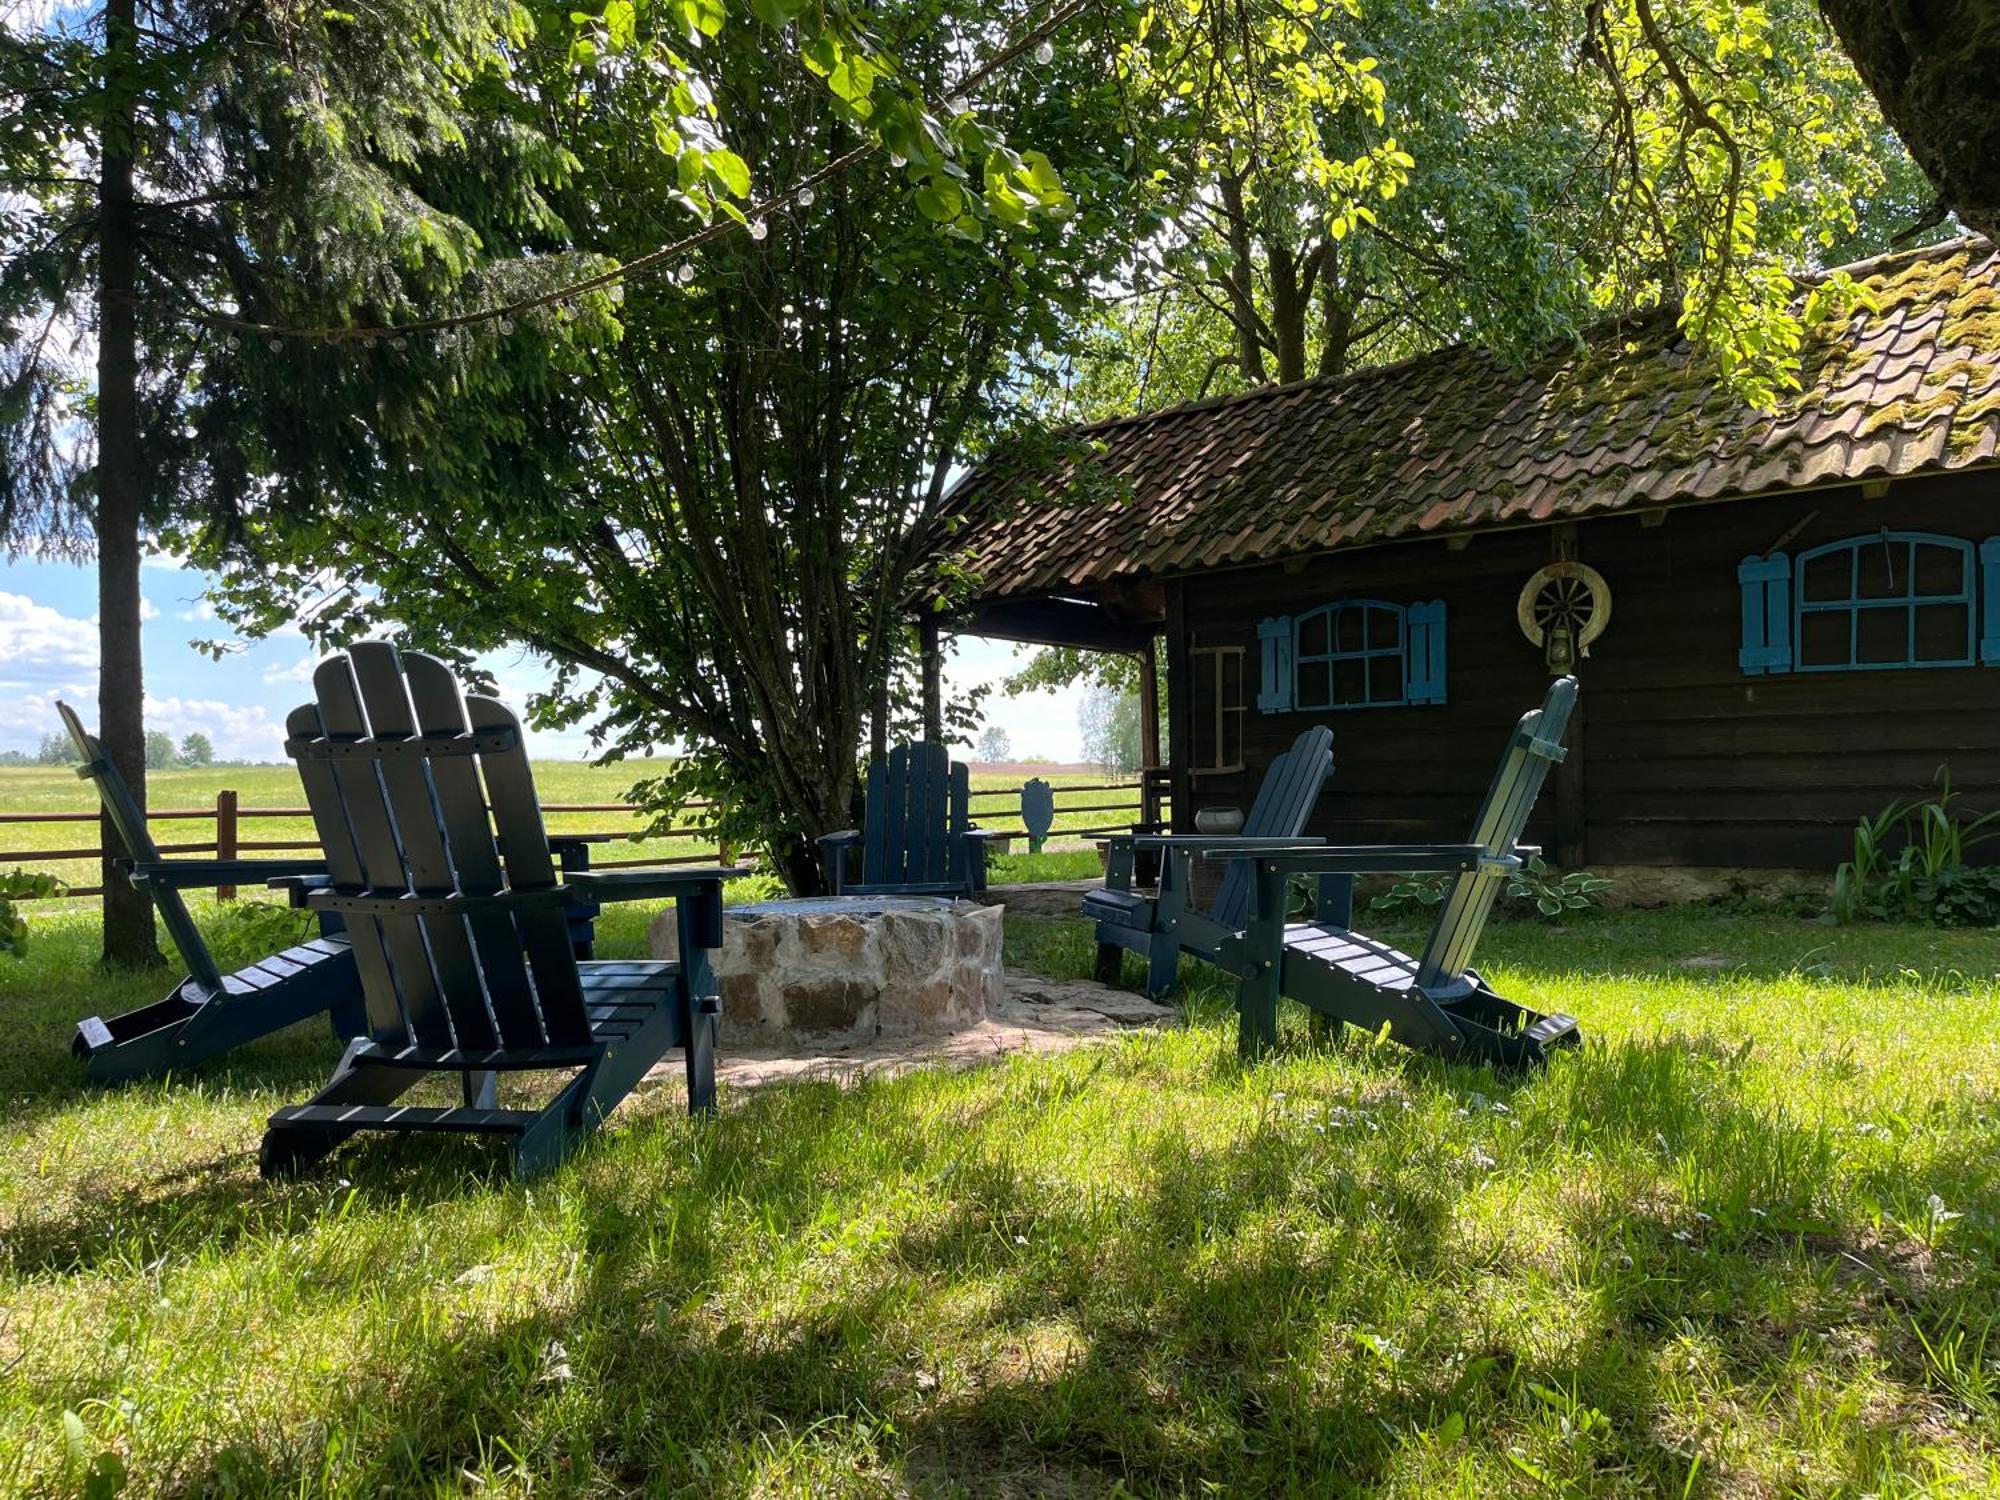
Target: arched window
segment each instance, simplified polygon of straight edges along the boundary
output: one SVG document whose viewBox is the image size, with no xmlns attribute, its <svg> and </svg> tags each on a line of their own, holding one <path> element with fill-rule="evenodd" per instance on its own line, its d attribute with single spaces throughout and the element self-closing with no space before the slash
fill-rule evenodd
<svg viewBox="0 0 2000 1500">
<path fill-rule="evenodd" d="M 1442 600 L 1403 605 L 1368 599 L 1340 599 L 1298 615 L 1272 617 L 1259 623 L 1262 668 L 1257 707 L 1263 713 L 1307 712 L 1442 703 L 1445 695 L 1445 606 Z"/>
<path fill-rule="evenodd" d="M 1824 544 L 1796 554 L 1747 558 L 1739 568 L 1744 620 L 1743 669 L 1750 674 L 1967 667 L 1979 662 L 2000 664 L 1995 627 L 2000 627 L 2000 547 L 1948 536 L 1887 530 Z M 1987 596 L 1984 635 L 1978 599 L 1982 586 Z"/>
</svg>

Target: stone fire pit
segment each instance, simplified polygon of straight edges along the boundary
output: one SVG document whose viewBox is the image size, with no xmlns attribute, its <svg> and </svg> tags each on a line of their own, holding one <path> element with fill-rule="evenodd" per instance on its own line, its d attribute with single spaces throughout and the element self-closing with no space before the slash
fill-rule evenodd
<svg viewBox="0 0 2000 1500">
<path fill-rule="evenodd" d="M 776 901 L 726 910 L 723 947 L 717 955 L 724 1039 L 751 1045 L 774 1045 L 797 1041 L 820 1045 L 866 1041 L 881 1036 L 941 1035 L 979 1025 L 1003 992 L 1001 946 L 1003 907 L 931 897 L 867 897 Z M 655 957 L 676 957 L 674 924 L 670 910 L 649 931 L 649 945 Z"/>
</svg>

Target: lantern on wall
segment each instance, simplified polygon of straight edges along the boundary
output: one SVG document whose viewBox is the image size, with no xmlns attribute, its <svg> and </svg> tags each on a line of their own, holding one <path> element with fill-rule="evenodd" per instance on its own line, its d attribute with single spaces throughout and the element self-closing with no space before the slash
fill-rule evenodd
<svg viewBox="0 0 2000 1500">
<path fill-rule="evenodd" d="M 1567 558 L 1545 566 L 1530 577 L 1519 595 L 1517 617 L 1522 632 L 1531 643 L 1543 649 L 1550 675 L 1563 675 L 1573 670 L 1581 659 L 1588 657 L 1590 645 L 1602 635 L 1611 618 L 1612 594 L 1603 576 L 1590 566 Z"/>
</svg>

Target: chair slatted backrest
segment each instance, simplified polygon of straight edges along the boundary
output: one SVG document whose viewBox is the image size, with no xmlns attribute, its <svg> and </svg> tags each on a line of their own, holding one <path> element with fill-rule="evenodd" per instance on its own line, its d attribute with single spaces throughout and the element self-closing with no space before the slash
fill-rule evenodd
<svg viewBox="0 0 2000 1500">
<path fill-rule="evenodd" d="M 349 911 L 347 917 L 373 1034 L 424 1048 L 507 1049 L 585 1045 L 591 1033 L 560 901 L 524 904 L 521 895 L 554 890 L 558 882 L 516 716 L 496 700 L 461 693 L 447 666 L 434 658 L 374 641 L 325 659 L 314 673 L 316 702 L 295 710 L 286 723 L 336 894 L 377 900 L 407 898 L 414 909 Z M 423 898 L 458 897 L 451 911 L 421 910 Z"/>
<path fill-rule="evenodd" d="M 962 835 L 970 828 L 968 768 L 952 763 L 942 745 L 922 742 L 898 746 L 869 766 L 862 879 L 866 885 L 941 884 L 966 879 Z"/>
<path fill-rule="evenodd" d="M 78 774 L 94 782 L 105 816 L 135 863 L 160 863 L 161 854 L 152 839 L 145 819 L 123 778 L 102 750 L 100 742 L 86 731 L 74 708 L 58 701 L 56 708 L 81 762 Z M 220 989 L 223 979 L 177 888 L 163 884 L 149 885 L 156 909 L 195 980 L 210 990 Z"/>
<path fill-rule="evenodd" d="M 1304 732 L 1270 764 L 1241 831 L 1243 836 L 1253 838 L 1295 838 L 1301 836 L 1332 767 L 1333 731 L 1321 724 Z M 1247 861 L 1230 861 L 1209 911 L 1213 920 L 1230 931 L 1241 931 L 1247 919 L 1249 884 Z"/>
<path fill-rule="evenodd" d="M 1561 741 L 1577 699 L 1578 685 L 1573 677 L 1560 677 L 1551 684 L 1542 706 L 1524 715 L 1514 729 L 1476 821 L 1470 841 L 1488 855 L 1504 856 L 1518 845 L 1550 766 L 1564 757 Z M 1466 970 L 1505 875 L 1501 870 L 1479 870 L 1457 874 L 1449 888 L 1419 968 L 1418 986 L 1428 987 L 1456 980 Z"/>
</svg>

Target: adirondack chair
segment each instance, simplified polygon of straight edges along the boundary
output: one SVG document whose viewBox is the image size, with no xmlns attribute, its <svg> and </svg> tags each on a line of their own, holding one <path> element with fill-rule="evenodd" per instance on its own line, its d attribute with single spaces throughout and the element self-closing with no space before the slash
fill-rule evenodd
<svg viewBox="0 0 2000 1500">
<path fill-rule="evenodd" d="M 691 1112 L 713 1108 L 717 995 L 708 952 L 721 942 L 721 882 L 739 870 L 716 868 L 581 872 L 559 885 L 516 715 L 496 700 L 462 693 L 442 662 L 377 641 L 326 658 L 313 674 L 316 698 L 287 717 L 287 751 L 295 758 L 327 860 L 329 884 L 305 894 L 304 905 L 346 920 L 365 1003 L 369 1034 L 350 1044 L 329 1082 L 309 1103 L 277 1110 L 264 1137 L 260 1163 L 267 1176 L 295 1172 L 359 1131 L 476 1133 L 510 1140 L 519 1174 L 550 1168 L 577 1147 L 669 1048 L 683 1048 Z M 571 949 L 564 906 L 576 895 L 595 901 L 675 898 L 679 961 L 579 961 Z M 552 1102 L 539 1109 L 498 1109 L 492 1075 L 521 1070 L 565 1070 L 573 1074 Z M 463 1105 L 405 1108 L 394 1102 L 421 1080 L 439 1074 L 461 1079 Z"/>
<path fill-rule="evenodd" d="M 1279 997 L 1290 996 L 1320 1017 L 1377 1031 L 1386 1023 L 1389 1036 L 1402 1044 L 1447 1056 L 1516 1067 L 1541 1062 L 1553 1048 L 1579 1044 L 1578 1022 L 1567 1014 L 1540 1015 L 1498 995 L 1468 965 L 1502 881 L 1536 850 L 1517 844 L 1550 766 L 1565 756 L 1561 741 L 1577 697 L 1577 682 L 1567 676 L 1553 682 L 1542 706 L 1523 716 L 1512 735 L 1467 844 L 1290 848 L 1269 843 L 1233 853 L 1253 869 L 1249 920 L 1241 936 L 1230 939 L 1224 963 L 1238 974 L 1239 1050 L 1250 1058 L 1275 1045 Z M 1360 873 L 1452 872 L 1430 941 L 1418 957 L 1351 930 L 1352 879 Z M 1306 873 L 1342 882 L 1344 893 L 1322 903 L 1314 923 L 1287 924 L 1288 884 Z"/>
<path fill-rule="evenodd" d="M 1086 895 L 1082 914 L 1096 922 L 1098 981 L 1111 985 L 1118 981 L 1122 950 L 1136 951 L 1148 958 L 1147 994 L 1159 1000 L 1175 988 L 1180 954 L 1187 951 L 1211 963 L 1220 963 L 1223 942 L 1241 930 L 1247 909 L 1248 878 L 1240 864 L 1230 865 L 1207 911 L 1188 905 L 1194 855 L 1212 855 L 1246 844 L 1272 848 L 1274 841 L 1303 847 L 1324 842 L 1302 833 L 1332 767 L 1332 731 L 1317 725 L 1301 734 L 1269 767 L 1241 831 L 1235 835 L 1122 834 L 1111 837 L 1104 886 Z M 1134 888 L 1134 862 L 1142 851 L 1158 851 L 1165 857 L 1155 895 L 1149 897 Z"/>
<path fill-rule="evenodd" d="M 976 898 L 986 891 L 986 832 L 972 828 L 969 813 L 969 777 L 966 765 L 951 762 L 944 746 L 920 742 L 897 747 L 869 766 L 865 831 L 847 830 L 819 837 L 822 864 L 835 895 L 938 894 Z M 849 853 L 858 846 L 863 850 L 860 880 L 850 879 Z"/>
<path fill-rule="evenodd" d="M 310 859 L 163 859 L 125 782 L 70 706 L 59 702 L 56 708 L 81 760 L 77 775 L 93 782 L 109 819 L 132 857 L 119 865 L 130 882 L 147 890 L 188 972 L 164 999 L 108 1019 L 92 1015 L 79 1023 L 71 1046 L 93 1084 L 118 1082 L 185 1067 L 320 1012 L 331 1011 L 336 1034 L 352 1037 L 363 1028 L 360 987 L 347 937 L 337 916 L 322 916 L 320 936 L 230 974 L 223 974 L 190 916 L 182 895 L 183 888 L 257 882 L 280 877 L 324 878 L 325 861 Z"/>
</svg>

